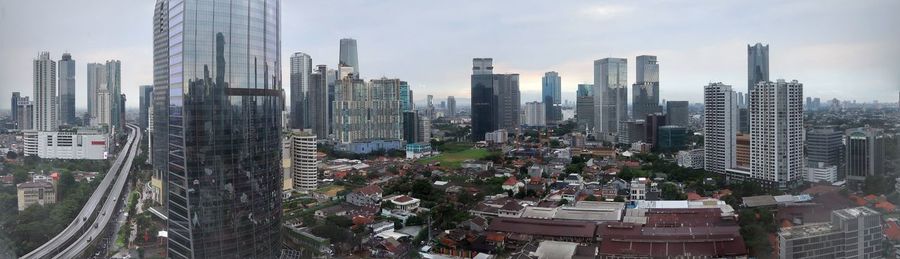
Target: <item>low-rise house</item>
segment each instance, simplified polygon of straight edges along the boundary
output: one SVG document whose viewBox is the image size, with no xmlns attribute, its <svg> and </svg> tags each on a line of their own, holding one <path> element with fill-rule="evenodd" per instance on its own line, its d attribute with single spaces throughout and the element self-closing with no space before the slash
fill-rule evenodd
<svg viewBox="0 0 900 259">
<path fill-rule="evenodd" d="M 483 217 L 479 216 L 473 216 L 473 217 L 467 220 L 460 223 L 461 226 L 470 230 L 477 232 L 482 232 L 486 230 L 488 226 L 487 221 L 488 220 Z"/>
<path fill-rule="evenodd" d="M 515 176 L 511 176 L 502 184 L 501 188 L 505 191 L 513 191 L 511 192 L 516 193 L 518 192 L 520 188 L 524 187 L 524 183 L 520 182 Z"/>
<path fill-rule="evenodd" d="M 524 211 L 525 207 L 524 207 L 517 202 L 515 201 L 509 201 L 502 207 L 498 209 L 498 216 L 501 217 L 509 217 L 516 218 L 521 217 L 521 216 Z"/>
<path fill-rule="evenodd" d="M 358 206 L 373 205 L 380 205 L 382 198 L 383 190 L 375 184 L 356 189 L 346 196 L 346 201 L 351 204 Z"/>
<path fill-rule="evenodd" d="M 419 207 L 420 203 L 420 199 L 415 198 L 405 195 L 396 195 L 398 196 L 393 196 L 386 199 L 385 200 L 389 201 L 393 204 L 395 209 L 398 209 L 408 211 L 414 211 Z"/>
<path fill-rule="evenodd" d="M 16 186 L 17 192 L 18 210 L 22 211 L 33 205 L 47 205 L 56 203 L 57 200 L 55 186 L 51 181 L 43 180 L 35 180 L 33 181 L 21 183 Z"/>
<path fill-rule="evenodd" d="M 465 161 L 461 163 L 461 168 L 466 169 L 474 169 L 482 171 L 485 171 L 490 169 L 493 168 L 493 162 L 491 161 L 469 160 L 465 160 Z"/>
<path fill-rule="evenodd" d="M 352 210 L 347 206 L 342 204 L 338 204 L 333 206 L 320 209 L 314 212 L 315 217 L 324 218 L 330 216 L 345 216 L 347 215 L 349 210 Z"/>
</svg>

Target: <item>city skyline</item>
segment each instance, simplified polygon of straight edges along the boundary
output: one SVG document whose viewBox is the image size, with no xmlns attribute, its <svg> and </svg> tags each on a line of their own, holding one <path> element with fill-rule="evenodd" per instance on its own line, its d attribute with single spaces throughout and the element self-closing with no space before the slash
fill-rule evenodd
<svg viewBox="0 0 900 259">
<path fill-rule="evenodd" d="M 501 61 L 495 65 L 505 68 L 500 72 L 521 74 L 522 102 L 539 101 L 543 72 L 558 71 L 565 79 L 562 83 L 563 100 L 574 102 L 577 84 L 592 82 L 592 60 L 610 57 L 626 57 L 633 63 L 633 57 L 644 54 L 657 56 L 666 69 L 661 72 L 661 98 L 669 100 L 688 100 L 694 103 L 702 102 L 702 87 L 712 81 L 741 86 L 747 81 L 746 46 L 759 42 L 770 46 L 772 78 L 797 79 L 807 84 L 806 95 L 829 100 L 836 97 L 843 100 L 895 102 L 894 96 L 879 94 L 900 89 L 900 76 L 892 72 L 900 69 L 900 48 L 894 45 L 900 35 L 889 24 L 897 24 L 900 19 L 890 14 L 891 6 L 900 7 L 898 2 L 834 3 L 807 2 L 723 3 L 708 2 L 686 3 L 585 3 L 546 8 L 543 3 L 515 6 L 504 12 L 490 8 L 460 16 L 451 10 L 473 10 L 469 4 L 450 4 L 424 12 L 426 4 L 412 2 L 366 3 L 354 9 L 340 8 L 343 3 L 324 3 L 316 5 L 300 2 L 285 2 L 282 7 L 286 13 L 302 10 L 309 15 L 286 15 L 282 22 L 285 35 L 282 45 L 282 59 L 287 60 L 293 52 L 309 53 L 314 64 L 338 65 L 339 39 L 352 38 L 358 41 L 359 66 L 367 68 L 365 78 L 404 78 L 423 98 L 427 93 L 442 98 L 449 96 L 468 96 L 469 62 L 474 57 L 489 56 Z M 113 59 L 122 60 L 122 91 L 128 96 L 138 96 L 139 86 L 152 83 L 152 33 L 145 24 L 152 20 L 152 2 L 129 3 L 97 2 L 11 2 L 0 9 L 0 30 L 8 34 L 6 46 L 0 53 L 0 77 L 6 78 L 0 98 L 8 99 L 14 90 L 30 96 L 31 74 L 24 64 L 42 51 L 50 51 L 55 60 L 66 51 L 78 60 L 76 71 L 86 71 L 86 64 Z M 83 110 L 87 108 L 86 74 L 77 73 L 76 109 Z M 628 37 L 615 41 L 603 41 L 605 33 L 653 34 L 657 40 L 647 41 L 640 37 Z M 46 15 L 23 30 L 14 21 L 37 10 Z M 370 10 L 411 11 L 402 19 L 375 19 L 377 13 Z M 417 32 L 417 41 L 379 36 L 386 32 L 408 33 Z M 66 20 L 75 27 L 96 29 L 63 31 L 54 26 Z M 477 37 L 500 43 L 478 46 L 463 43 Z M 546 11 L 565 17 L 557 20 L 529 15 Z M 405 60 L 419 60 L 419 65 L 406 67 L 395 65 Z M 787 15 L 784 10 L 791 10 L 790 17 L 810 16 L 802 21 L 779 18 Z M 846 84 L 866 86 L 867 91 L 850 91 Z M 467 24 L 483 24 L 484 28 L 469 32 Z M 343 21 L 328 13 L 350 12 Z M 653 19 L 631 20 L 636 12 Z M 97 17 L 87 8 L 109 14 L 103 18 Z M 635 82 L 634 67 L 629 67 L 629 82 Z M 433 32 L 415 29 L 421 27 L 441 28 Z M 533 34 L 547 35 L 544 40 L 533 40 Z M 101 21 L 119 17 L 119 23 L 105 23 Z M 680 10 L 699 15 L 678 15 Z M 130 100 L 128 108 L 137 107 L 138 103 Z M 72 39 L 61 44 L 56 38 Z M 593 26 L 612 22 L 614 26 Z M 847 17 L 838 21 L 827 17 Z M 308 24 L 328 24 L 324 26 L 304 26 Z M 466 99 L 459 106 L 469 106 Z M 63 11 L 68 15 L 53 15 Z"/>
</svg>

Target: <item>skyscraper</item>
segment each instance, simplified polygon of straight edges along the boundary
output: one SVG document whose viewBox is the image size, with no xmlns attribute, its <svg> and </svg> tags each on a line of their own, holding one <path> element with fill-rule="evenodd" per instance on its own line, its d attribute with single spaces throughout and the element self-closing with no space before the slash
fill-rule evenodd
<svg viewBox="0 0 900 259">
<path fill-rule="evenodd" d="M 316 154 L 317 150 L 316 141 L 317 137 L 302 130 L 294 129 L 291 133 L 290 139 L 291 173 L 292 184 L 294 189 L 304 191 L 312 191 L 317 189 L 318 177 L 317 163 L 318 163 Z"/>
<path fill-rule="evenodd" d="M 283 97 L 280 56 L 280 0 L 251 0 L 236 2 L 205 2 L 193 0 L 172 1 L 167 14 L 157 5 L 157 15 L 168 21 L 169 41 L 159 41 L 162 35 L 154 34 L 155 51 L 167 48 L 168 52 L 154 51 L 154 60 L 168 55 L 168 65 L 154 64 L 154 75 L 161 75 L 163 71 L 179 71 L 169 77 L 167 121 L 169 130 L 166 189 L 168 197 L 168 258 L 271 258 L 279 256 L 281 248 L 282 184 L 282 123 Z"/>
<path fill-rule="evenodd" d="M 452 117 L 450 118 L 456 117 L 457 114 L 456 101 L 454 96 L 448 96 L 447 101 L 447 107 L 448 117 Z"/>
<path fill-rule="evenodd" d="M 409 111 L 412 110 L 410 87 L 407 81 L 401 81 L 400 84 L 400 96 L 401 108 L 401 112 Z"/>
<path fill-rule="evenodd" d="M 107 90 L 109 93 L 110 98 L 109 99 L 111 103 L 109 105 L 110 110 L 109 114 L 110 122 L 109 126 L 111 131 L 118 134 L 120 130 L 124 128 L 124 122 L 121 118 L 124 116 L 124 112 L 121 108 L 121 62 L 118 60 L 107 60 L 104 69 L 106 73 L 106 82 Z"/>
<path fill-rule="evenodd" d="M 594 61 L 594 117 L 594 132 L 610 134 L 616 132 L 618 127 L 618 122 L 627 120 L 627 60 L 623 58 L 605 58 Z"/>
<path fill-rule="evenodd" d="M 106 78 L 105 65 L 100 63 L 88 63 L 86 72 L 87 82 L 87 103 L 88 113 L 91 120 L 90 122 L 85 122 L 95 126 L 99 123 L 95 121 L 98 116 L 97 111 L 97 97 L 99 89 L 106 89 Z"/>
<path fill-rule="evenodd" d="M 721 83 L 712 83 L 706 86 L 705 85 L 704 102 L 705 107 L 704 112 L 704 169 L 710 172 L 724 174 L 726 170 L 735 166 L 736 136 L 738 124 L 737 96 L 730 85 L 726 85 Z"/>
<path fill-rule="evenodd" d="M 169 48 L 168 44 L 169 38 L 169 0 L 157 0 L 154 10 L 153 23 L 153 95 L 152 99 L 153 111 L 153 132 L 148 134 L 149 138 L 149 144 L 154 172 L 154 177 L 162 182 L 160 190 L 160 198 L 163 208 L 167 208 L 168 192 L 168 156 L 169 146 L 168 139 L 169 73 Z M 90 86 L 91 68 L 89 63 L 89 84 Z M 94 64 L 101 69 L 101 64 Z M 102 89 L 98 87 L 94 89 Z"/>
<path fill-rule="evenodd" d="M 425 116 L 429 119 L 434 119 L 436 115 L 435 114 L 435 109 L 433 101 L 433 95 L 427 95 L 426 98 L 426 105 Z"/>
<path fill-rule="evenodd" d="M 34 106 L 33 102 L 29 100 L 29 97 L 20 97 L 16 102 L 16 113 L 12 116 L 16 118 L 16 123 L 17 129 L 21 131 L 26 130 L 34 130 L 34 124 L 33 122 L 34 118 Z"/>
<path fill-rule="evenodd" d="M 821 126 L 808 130 L 806 136 L 806 151 L 808 164 L 816 164 L 820 162 L 827 166 L 840 166 L 843 164 L 844 156 L 843 132 L 831 126 Z"/>
<path fill-rule="evenodd" d="M 757 84 L 756 83 L 769 81 L 769 46 L 757 42 L 754 46 L 748 45 L 748 95 Z"/>
<path fill-rule="evenodd" d="M 148 129 L 149 123 L 149 118 L 150 108 L 152 104 L 153 86 L 151 85 L 140 85 L 139 102 L 139 124 L 142 129 Z"/>
<path fill-rule="evenodd" d="M 865 127 L 861 128 L 848 129 L 845 136 L 846 148 L 846 173 L 848 182 L 848 186 L 856 190 L 860 190 L 867 177 L 876 176 L 880 176 L 884 174 L 885 135 L 882 129 Z"/>
<path fill-rule="evenodd" d="M 414 143 L 418 141 L 419 117 L 417 111 L 413 110 L 403 111 L 402 115 L 403 131 L 402 135 L 403 139 L 406 143 Z"/>
<path fill-rule="evenodd" d="M 471 104 L 472 136 L 474 141 L 484 140 L 486 133 L 501 129 L 513 131 L 517 128 L 520 122 L 520 112 L 521 108 L 519 86 L 519 74 L 493 74 L 492 58 L 473 58 L 473 73 L 471 77 Z"/>
<path fill-rule="evenodd" d="M 10 116 L 14 125 L 18 122 L 17 117 L 18 112 L 17 111 L 18 103 L 17 105 L 18 100 L 22 97 L 20 92 L 13 92 L 11 98 L 11 116 Z"/>
<path fill-rule="evenodd" d="M 525 106 L 525 120 L 524 124 L 528 126 L 534 127 L 536 126 L 540 127 L 546 125 L 545 110 L 545 105 L 540 102 L 528 102 Z"/>
<path fill-rule="evenodd" d="M 659 104 L 659 67 L 656 56 L 642 55 L 636 57 L 636 81 L 632 88 L 632 118 L 642 118 L 649 114 L 661 112 Z"/>
<path fill-rule="evenodd" d="M 336 141 L 342 144 L 348 144 L 363 140 L 378 139 L 399 140 L 401 136 L 401 120 L 399 94 L 400 80 L 385 78 L 374 80 L 368 83 L 361 79 L 354 77 L 345 77 L 336 82 L 334 109 L 335 115 L 333 128 Z"/>
<path fill-rule="evenodd" d="M 688 127 L 690 118 L 688 109 L 689 103 L 688 101 L 667 101 L 666 104 L 666 112 L 668 125 L 676 125 L 684 127 Z"/>
<path fill-rule="evenodd" d="M 551 72 L 546 72 L 542 78 L 542 97 L 541 99 L 545 106 L 544 108 L 546 121 L 549 122 L 556 123 L 562 119 L 561 108 L 561 78 L 556 71 L 549 71 Z"/>
<path fill-rule="evenodd" d="M 803 85 L 796 81 L 787 82 L 782 79 L 775 82 L 766 82 L 758 84 L 750 91 L 751 145 L 751 177 L 765 186 L 782 190 L 796 186 L 804 176 L 803 153 L 803 136 L 804 132 L 802 107 L 803 99 Z"/>
<path fill-rule="evenodd" d="M 340 51 L 339 58 L 338 71 L 340 71 L 342 67 L 349 67 L 353 69 L 349 70 L 358 77 L 360 72 L 358 61 L 357 46 L 357 40 L 350 38 L 344 38 L 340 40 Z M 342 78 L 344 75 L 341 75 Z"/>
<path fill-rule="evenodd" d="M 74 125 L 76 121 L 75 103 L 76 97 L 76 85 L 75 81 L 76 71 L 76 63 L 69 53 L 64 53 L 58 63 L 59 67 L 58 75 L 59 85 L 59 119 L 61 124 L 70 125 Z"/>
<path fill-rule="evenodd" d="M 309 85 L 310 87 L 308 100 L 310 109 L 309 110 L 312 131 L 318 139 L 325 139 L 328 135 L 330 125 L 328 117 L 328 101 L 327 69 L 326 65 L 318 65 L 315 71 L 310 76 Z"/>
<path fill-rule="evenodd" d="M 58 112 L 56 76 L 56 63 L 50 57 L 49 52 L 41 52 L 39 56 L 33 61 L 34 81 L 34 129 L 38 131 L 56 131 L 58 127 Z"/>
<path fill-rule="evenodd" d="M 290 121 L 292 129 L 303 129 L 310 128 L 311 124 L 309 120 L 309 99 L 310 75 L 312 72 L 312 62 L 309 55 L 301 52 L 295 52 L 290 58 L 290 85 L 291 105 Z"/>
<path fill-rule="evenodd" d="M 593 92 L 594 88 L 592 84 L 578 84 L 576 95 L 576 119 L 579 130 L 588 130 L 588 131 L 594 127 L 594 96 Z"/>
</svg>

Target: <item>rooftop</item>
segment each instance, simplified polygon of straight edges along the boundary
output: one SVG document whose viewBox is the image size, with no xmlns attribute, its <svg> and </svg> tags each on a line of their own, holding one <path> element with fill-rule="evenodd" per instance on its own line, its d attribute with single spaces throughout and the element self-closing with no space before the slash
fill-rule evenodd
<svg viewBox="0 0 900 259">
<path fill-rule="evenodd" d="M 488 228 L 489 231 L 494 231 L 534 235 L 566 237 L 593 238 L 595 234 L 596 228 L 595 223 L 574 221 L 559 221 L 540 219 L 506 218 L 501 218 L 493 219 Z"/>
<path fill-rule="evenodd" d="M 812 223 L 814 224 L 809 224 L 791 227 L 781 228 L 778 233 L 779 236 L 785 239 L 793 239 L 810 237 L 814 236 L 825 235 L 831 233 L 835 230 L 834 226 L 830 223 Z"/>
</svg>

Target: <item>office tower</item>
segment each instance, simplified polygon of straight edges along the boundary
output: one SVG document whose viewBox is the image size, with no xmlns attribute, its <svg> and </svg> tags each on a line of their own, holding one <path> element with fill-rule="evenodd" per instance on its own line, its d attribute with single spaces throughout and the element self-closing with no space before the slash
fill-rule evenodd
<svg viewBox="0 0 900 259">
<path fill-rule="evenodd" d="M 845 136 L 846 150 L 845 160 L 846 172 L 849 187 L 859 190 L 865 182 L 866 178 L 872 176 L 880 176 L 884 175 L 884 170 L 885 144 L 886 138 L 882 129 L 865 127 L 861 128 L 848 129 Z"/>
<path fill-rule="evenodd" d="M 339 76 L 338 71 L 333 69 L 328 69 L 325 74 L 326 76 L 326 83 L 328 91 L 327 112 L 327 117 L 328 133 L 333 135 L 333 119 L 334 117 L 333 110 L 335 98 L 335 83 Z"/>
<path fill-rule="evenodd" d="M 748 96 L 758 82 L 769 82 L 769 46 L 757 42 L 754 46 L 749 45 L 747 46 L 748 54 Z"/>
<path fill-rule="evenodd" d="M 400 96 L 401 112 L 409 111 L 412 110 L 412 103 L 409 83 L 405 81 L 401 81 L 400 90 Z"/>
<path fill-rule="evenodd" d="M 667 125 L 667 118 L 665 114 L 659 113 L 655 113 L 646 115 L 645 124 L 645 137 L 644 141 L 652 145 L 655 151 L 658 144 L 658 131 L 660 127 Z"/>
<path fill-rule="evenodd" d="M 292 129 L 306 129 L 312 127 L 309 118 L 309 97 L 310 81 L 309 77 L 312 72 L 312 62 L 310 56 L 301 52 L 295 52 L 290 58 L 290 86 L 291 104 L 290 123 Z"/>
<path fill-rule="evenodd" d="M 803 178 L 803 136 L 804 132 L 802 104 L 803 100 L 803 85 L 796 81 L 787 82 L 782 79 L 775 82 L 764 82 L 756 85 L 750 92 L 751 144 L 751 177 L 766 186 L 783 190 L 794 187 Z"/>
<path fill-rule="evenodd" d="M 647 122 L 643 119 L 639 119 L 637 120 L 632 120 L 624 121 L 620 122 L 617 131 L 616 142 L 620 144 L 624 144 L 629 145 L 636 142 L 642 141 L 646 141 L 647 137 Z"/>
<path fill-rule="evenodd" d="M 56 80 L 56 62 L 51 59 L 49 52 L 41 52 L 39 56 L 33 61 L 34 81 L 34 129 L 38 131 L 57 131 L 58 111 Z"/>
<path fill-rule="evenodd" d="M 448 117 L 452 118 L 456 117 L 457 114 L 456 101 L 454 96 L 448 96 L 447 101 L 447 112 Z"/>
<path fill-rule="evenodd" d="M 14 125 L 18 122 L 17 115 L 18 114 L 17 110 L 18 104 L 17 105 L 18 100 L 22 97 L 20 92 L 13 92 L 11 98 L 11 110 L 10 116 L 12 121 Z"/>
<path fill-rule="evenodd" d="M 414 100 L 413 90 L 410 89 L 408 93 L 409 97 L 409 104 L 410 110 L 415 110 L 416 108 Z"/>
<path fill-rule="evenodd" d="M 545 105 L 540 102 L 527 102 L 525 106 L 525 125 L 534 127 L 535 126 L 545 126 L 546 124 L 545 109 Z"/>
<path fill-rule="evenodd" d="M 21 131 L 26 130 L 34 130 L 34 106 L 33 102 L 29 100 L 29 97 L 20 97 L 16 102 L 16 113 L 11 116 L 15 117 L 17 129 Z"/>
<path fill-rule="evenodd" d="M 359 67 L 358 61 L 357 46 L 357 40 L 350 38 L 340 39 L 340 48 L 338 69 L 346 67 L 352 68 L 348 72 L 354 74 L 358 77 L 360 72 Z M 341 77 L 345 76 L 343 73 Z"/>
<path fill-rule="evenodd" d="M 484 140 L 485 134 L 500 129 L 505 129 L 509 131 L 514 131 L 520 123 L 520 107 L 519 74 L 493 74 L 492 58 L 473 58 L 473 73 L 471 77 L 471 92 L 472 134 L 474 142 Z"/>
<path fill-rule="evenodd" d="M 750 132 L 750 111 L 749 107 L 743 107 L 745 108 L 740 108 L 738 109 L 739 123 L 738 129 L 740 133 L 749 134 Z"/>
<path fill-rule="evenodd" d="M 545 117 L 548 122 L 556 123 L 562 120 L 561 107 L 561 78 L 556 71 L 549 71 L 551 72 L 546 72 L 542 78 L 542 96 L 541 100 L 545 103 Z"/>
<path fill-rule="evenodd" d="M 594 103 L 593 85 L 589 84 L 578 84 L 576 95 L 576 115 L 575 115 L 577 123 L 579 129 L 589 131 L 594 127 Z"/>
<path fill-rule="evenodd" d="M 170 58 L 167 66 L 154 66 L 154 75 L 161 75 L 161 70 L 173 72 L 169 78 L 167 122 L 169 130 L 167 180 L 168 258 L 271 258 L 280 256 L 282 221 L 282 125 L 283 97 L 280 56 L 280 0 L 251 0 L 236 2 L 210 2 L 191 0 L 172 1 L 167 14 L 163 13 L 161 19 L 166 19 L 171 36 L 167 42 L 154 37 L 155 50 L 167 48 L 167 52 L 154 52 L 154 60 L 165 54 Z"/>
<path fill-rule="evenodd" d="M 431 119 L 428 117 L 418 113 L 417 125 L 417 131 L 416 142 L 422 142 L 429 143 L 431 139 Z"/>
<path fill-rule="evenodd" d="M 75 103 L 76 97 L 76 85 L 75 81 L 76 71 L 76 63 L 69 53 L 64 53 L 58 63 L 59 67 L 58 74 L 59 86 L 59 116 L 60 124 L 69 125 L 74 125 L 76 121 Z"/>
<path fill-rule="evenodd" d="M 310 115 L 309 120 L 311 123 L 311 128 L 314 135 L 319 139 L 325 139 L 328 135 L 329 127 L 327 109 L 328 105 L 327 101 L 328 99 L 327 78 L 327 69 L 326 65 L 318 65 L 315 71 L 310 76 L 309 84 L 310 88 L 308 97 Z"/>
<path fill-rule="evenodd" d="M 318 188 L 318 184 L 317 151 L 316 141 L 317 137 L 302 130 L 294 129 L 291 133 L 290 139 L 291 175 L 292 184 L 294 189 L 302 191 L 312 191 Z"/>
<path fill-rule="evenodd" d="M 839 171 L 842 171 L 843 163 L 845 157 L 843 139 L 843 132 L 831 126 L 821 126 L 808 130 L 806 136 L 806 148 L 807 162 L 810 167 L 817 166 L 821 162 L 824 167 L 837 166 Z"/>
<path fill-rule="evenodd" d="M 403 131 L 402 136 L 403 140 L 407 143 L 414 143 L 418 141 L 419 119 L 418 112 L 414 110 L 407 111 L 403 111 L 402 115 Z"/>
<path fill-rule="evenodd" d="M 125 110 L 126 104 L 126 95 L 124 94 L 120 94 L 118 106 L 119 114 L 119 118 L 118 116 L 119 122 L 119 129 L 123 129 L 124 131 L 126 119 L 126 114 Z"/>
<path fill-rule="evenodd" d="M 618 122 L 627 120 L 627 60 L 623 58 L 606 58 L 594 61 L 594 124 L 594 131 L 601 133 L 615 133 L 617 130 Z"/>
<path fill-rule="evenodd" d="M 730 85 L 726 85 L 721 83 L 711 83 L 704 88 L 704 104 L 705 106 L 703 119 L 704 121 L 704 169 L 710 172 L 724 174 L 726 170 L 735 166 L 735 148 L 736 142 L 735 135 L 737 132 L 738 121 L 737 96 Z"/>
<path fill-rule="evenodd" d="M 659 67 L 656 56 L 642 55 L 636 57 L 636 81 L 632 88 L 632 118 L 641 118 L 649 114 L 661 112 L 659 105 Z"/>
<path fill-rule="evenodd" d="M 112 100 L 110 92 L 106 89 L 99 89 L 97 95 L 97 116 L 94 120 L 97 126 L 103 126 L 110 127 L 112 122 L 111 117 L 111 110 Z"/>
<path fill-rule="evenodd" d="M 148 129 L 149 121 L 149 115 L 151 103 L 152 102 L 153 86 L 151 85 L 140 85 L 139 102 L 139 124 L 142 129 Z"/>
<path fill-rule="evenodd" d="M 100 63 L 88 63 L 86 72 L 87 82 L 87 105 L 89 117 L 91 118 L 90 124 L 95 126 L 98 124 L 94 120 L 97 116 L 97 99 L 98 89 L 106 89 L 106 78 L 105 65 Z M 159 75 L 154 75 L 155 77 Z"/>
<path fill-rule="evenodd" d="M 680 151 L 686 148 L 688 137 L 688 132 L 686 127 L 675 125 L 665 125 L 667 126 L 662 126 L 657 129 L 656 143 L 654 144 L 654 148 L 659 152 L 663 152 L 668 153 Z"/>
<path fill-rule="evenodd" d="M 433 95 L 427 95 L 426 104 L 425 116 L 430 119 L 433 119 L 435 116 L 435 110 L 433 102 Z"/>
<path fill-rule="evenodd" d="M 446 110 L 446 101 L 441 101 L 440 107 L 442 110 Z"/>
<path fill-rule="evenodd" d="M 118 60 L 108 60 L 105 65 L 106 79 L 106 84 L 110 99 L 109 112 L 110 123 L 109 124 L 110 130 L 116 134 L 122 129 L 124 128 L 125 121 L 121 119 L 124 115 L 125 111 L 120 109 L 122 101 L 121 98 L 121 62 Z"/>
<path fill-rule="evenodd" d="M 796 226 L 781 228 L 777 235 L 777 241 L 776 250 L 778 258 L 785 259 L 826 258 L 884 258 L 884 232 L 882 228 L 882 214 L 868 207 L 857 207 L 831 211 L 830 222 L 804 224 Z"/>
<path fill-rule="evenodd" d="M 685 127 L 689 126 L 690 119 L 688 105 L 689 107 L 689 101 L 666 101 L 666 109 L 667 121 L 669 125 L 676 125 Z"/>
<path fill-rule="evenodd" d="M 169 25 L 168 20 L 169 0 L 157 0 L 154 9 L 153 22 L 153 95 L 152 99 L 153 111 L 153 132 L 148 134 L 154 174 L 154 178 L 161 181 L 159 193 L 159 197 L 164 209 L 167 205 L 168 195 L 168 140 L 169 72 L 169 45 Z M 88 67 L 89 87 L 91 74 L 91 63 Z M 103 69 L 102 65 L 95 63 L 97 72 Z M 104 78 L 97 76 L 98 80 Z M 101 89 L 98 84 L 97 89 Z"/>
<path fill-rule="evenodd" d="M 344 144 L 356 142 L 361 140 L 380 139 L 396 140 L 401 138 L 401 121 L 399 96 L 400 80 L 384 78 L 371 81 L 367 83 L 361 79 L 353 77 L 345 77 L 336 82 L 334 109 L 335 113 L 333 129 L 336 140 L 340 143 Z"/>
</svg>

